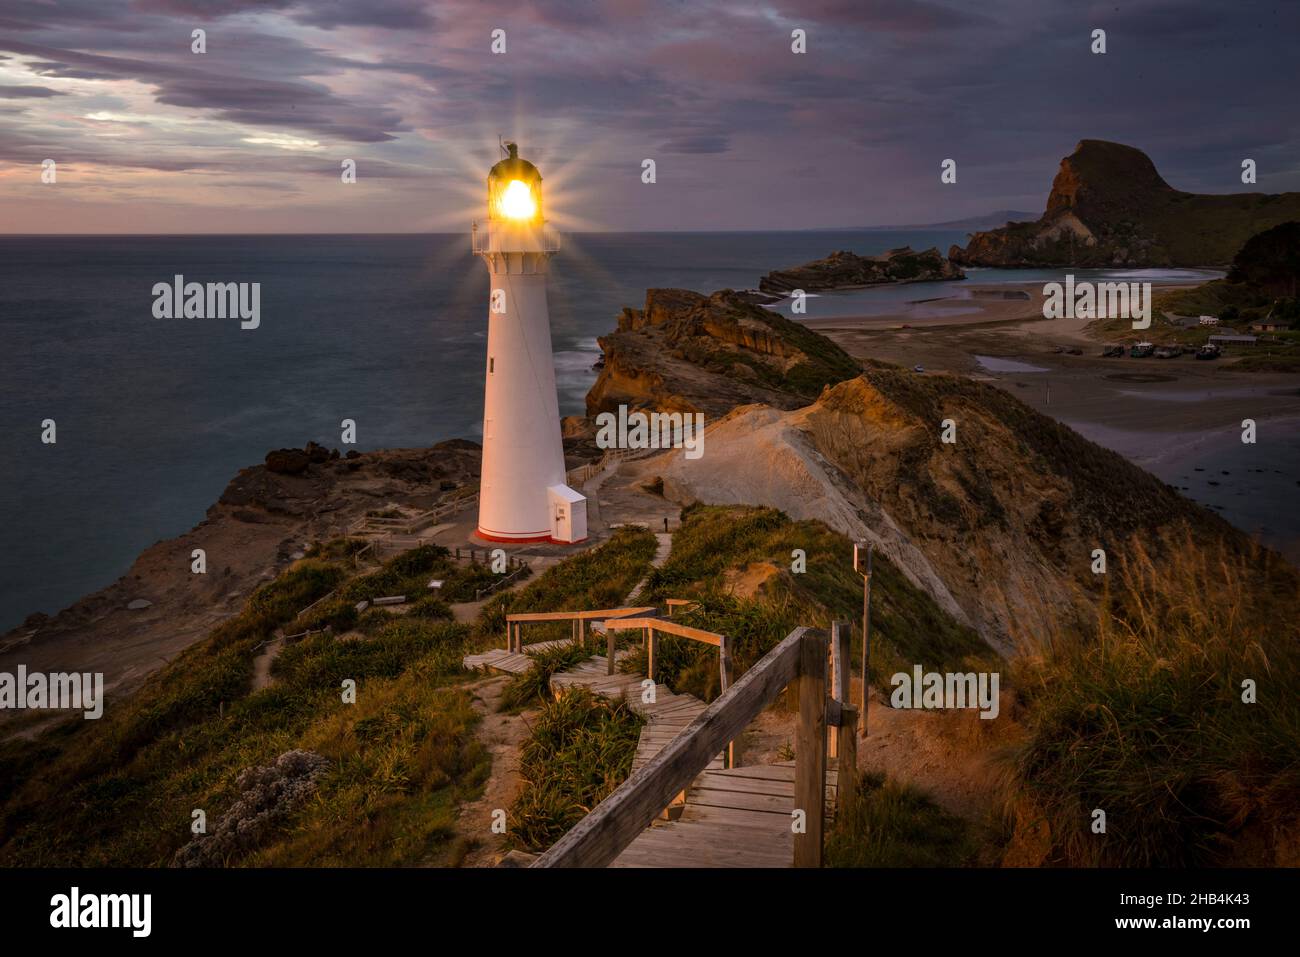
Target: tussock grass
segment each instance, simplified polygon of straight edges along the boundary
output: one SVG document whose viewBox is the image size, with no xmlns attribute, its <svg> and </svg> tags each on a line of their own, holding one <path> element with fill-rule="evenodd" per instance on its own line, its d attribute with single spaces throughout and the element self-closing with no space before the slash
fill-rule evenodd
<svg viewBox="0 0 1300 957">
<path fill-rule="evenodd" d="M 456 796 L 476 786 L 486 761 L 471 739 L 474 716 L 465 696 L 445 695 L 436 689 L 460 678 L 470 628 L 445 621 L 435 603 L 416 602 L 409 616 L 382 612 L 365 623 L 370 633 L 356 641 L 318 633 L 284 649 L 273 665 L 274 685 L 256 693 L 251 691 L 252 662 L 275 629 L 334 621 L 344 612 L 327 601 L 299 620 L 298 611 L 338 586 L 349 587 L 347 548 L 322 548 L 256 590 L 240 613 L 178 656 L 128 699 L 110 702 L 102 721 L 69 723 L 34 741 L 0 744 L 0 862 L 9 865 L 146 866 L 167 864 L 178 847 L 190 840 L 190 811 L 202 807 L 212 820 L 237 799 L 233 784 L 243 768 L 270 764 L 282 752 L 331 740 L 325 752 L 340 759 L 293 828 L 310 827 L 314 843 L 276 851 L 285 834 L 238 864 L 261 860 L 306 864 L 319 851 L 322 862 L 362 865 L 428 858 L 445 832 L 424 827 L 429 821 L 448 821 Z M 473 566 L 452 565 L 435 549 L 397 556 L 374 574 L 411 578 L 436 569 L 454 587 L 475 577 Z M 344 677 L 358 681 L 358 704 L 343 704 L 340 685 Z M 368 737 L 372 716 L 393 733 Z M 407 809 L 393 794 L 414 796 L 423 811 Z M 314 815 L 333 805 L 340 811 L 322 824 Z"/>
<path fill-rule="evenodd" d="M 1186 866 L 1231 862 L 1235 844 L 1255 835 L 1270 848 L 1300 817 L 1300 592 L 1294 572 L 1275 557 L 1196 548 L 1189 536 L 1165 544 L 1160 563 L 1140 540 L 1133 540 L 1093 630 L 1055 635 L 1037 658 L 1020 659 L 1012 675 L 1027 704 L 1027 736 L 1011 771 L 1011 800 L 1026 816 L 1047 822 L 1055 859 L 1071 865 Z M 1107 812 L 1107 834 L 1092 834 L 1092 810 Z M 1242 703 L 1244 679 L 1257 682 L 1258 704 Z"/>
<path fill-rule="evenodd" d="M 505 632 L 507 614 L 514 613 L 592 609 L 615 607 L 622 604 L 630 591 L 645 573 L 654 554 L 656 543 L 654 535 L 646 529 L 628 526 L 618 529 L 608 541 L 593 549 L 579 553 L 552 567 L 522 589 L 496 595 L 485 605 L 475 626 L 475 634 L 485 642 L 501 639 Z M 530 625 L 525 639 L 528 643 L 565 637 L 570 634 L 570 623 L 563 622 L 553 625 Z"/>
<path fill-rule="evenodd" d="M 852 542 L 817 521 L 793 521 L 775 508 L 695 505 L 682 511 L 682 526 L 673 536 L 673 551 L 663 566 L 651 572 L 645 593 L 649 603 L 672 597 L 696 599 L 701 607 L 680 615 L 681 622 L 727 635 L 734 641 L 733 658 L 737 677 L 800 624 L 828 628 L 833 619 L 853 622 L 855 661 L 861 652 L 862 578 L 852 569 Z M 872 606 L 872 682 L 888 692 L 890 675 L 919 662 L 944 670 L 970 670 L 974 663 L 998 660 L 974 630 L 953 620 L 927 593 L 913 585 L 885 555 L 875 555 Z M 707 701 L 716 696 L 720 682 L 715 649 L 685 639 L 660 637 L 656 677 L 678 693 L 691 693 Z M 768 562 L 777 570 L 758 593 L 746 598 L 727 593 L 724 584 L 728 571 L 740 570 Z M 806 572 L 792 573 L 792 551 L 802 549 L 806 556 Z M 644 653 L 639 651 L 625 661 L 629 670 L 644 669 Z"/>
<path fill-rule="evenodd" d="M 564 671 L 590 658 L 594 652 L 589 648 L 571 644 L 551 648 L 533 655 L 533 666 L 527 671 L 512 677 L 503 691 L 498 707 L 503 711 L 514 710 L 550 697 L 550 679 L 555 673 Z"/>
<path fill-rule="evenodd" d="M 537 852 L 548 848 L 629 776 L 643 720 L 626 703 L 597 697 L 585 689 L 573 689 L 545 704 L 520 757 L 522 789 L 510 812 L 510 835 L 520 846 Z"/>
<path fill-rule="evenodd" d="M 838 808 L 836 822 L 827 835 L 825 850 L 826 866 L 849 868 L 916 867 L 946 867 L 969 866 L 975 862 L 978 845 L 965 821 L 948 813 L 915 788 L 886 779 L 884 775 L 869 772 L 861 775 L 856 800 Z"/>
</svg>

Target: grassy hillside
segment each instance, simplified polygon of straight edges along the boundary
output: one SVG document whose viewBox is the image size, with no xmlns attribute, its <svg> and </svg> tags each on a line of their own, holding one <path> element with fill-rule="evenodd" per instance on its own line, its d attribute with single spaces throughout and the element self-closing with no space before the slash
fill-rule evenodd
<svg viewBox="0 0 1300 957">
<path fill-rule="evenodd" d="M 682 622 L 728 635 L 732 640 L 735 673 L 742 673 L 800 624 L 828 628 L 834 619 L 855 622 L 855 655 L 860 653 L 862 579 L 851 567 L 852 542 L 817 521 L 795 522 L 773 508 L 695 505 L 683 511 L 683 526 L 674 534 L 672 551 L 666 563 L 651 574 L 646 591 L 650 604 L 670 598 L 693 598 L 699 606 L 681 615 Z M 973 630 L 954 621 L 926 593 L 916 587 L 882 554 L 875 559 L 872 610 L 872 680 L 878 687 L 888 688 L 889 675 L 918 661 L 929 667 L 964 667 L 967 662 L 996 660 L 997 656 Z M 656 677 L 674 690 L 710 700 L 720 691 L 716 650 L 692 641 L 662 637 Z M 793 553 L 798 548 L 806 555 L 806 571 L 792 571 Z M 643 670 L 644 663 L 639 655 L 629 658 L 626 667 Z M 734 582 L 741 585 L 733 592 L 726 587 Z"/>
<path fill-rule="evenodd" d="M 283 752 L 302 747 L 328 760 L 307 813 L 298 808 L 274 809 L 278 825 L 255 842 L 235 847 L 223 863 L 379 864 L 449 860 L 450 814 L 456 800 L 475 789 L 487 768 L 487 758 L 472 736 L 474 717 L 466 694 L 453 687 L 470 629 L 444 620 L 378 612 L 354 623 L 359 630 L 345 638 L 319 633 L 287 648 L 273 664 L 274 684 L 254 693 L 251 681 L 254 660 L 276 628 L 294 622 L 298 610 L 345 582 L 352 573 L 347 558 L 308 557 L 253 593 L 241 614 L 180 655 L 127 700 L 111 703 L 101 722 L 68 722 L 34 743 L 7 742 L 0 751 L 3 808 L 0 812 L 0 861 L 7 865 L 157 866 L 166 864 L 191 837 L 192 811 L 204 810 L 211 831 L 239 796 L 235 781 L 245 769 L 270 766 Z M 374 580 L 445 578 L 454 592 L 480 576 L 482 569 L 449 562 L 443 549 L 420 549 L 344 585 L 346 590 Z M 344 678 L 357 682 L 357 704 L 344 704 L 341 689 Z"/>
<path fill-rule="evenodd" d="M 1135 541 L 1114 577 L 1110 596 L 1093 628 L 1059 633 L 1044 643 L 1042 656 L 1017 659 L 1012 680 L 1025 699 L 1027 736 L 1014 761 L 1008 798 L 1018 818 L 1044 826 L 1043 860 L 1079 866 L 1173 866 L 1300 861 L 1295 835 L 1300 812 L 1300 590 L 1294 571 L 1266 554 L 1252 558 L 1206 550 L 1184 535 L 1165 551 L 1174 558 L 1157 562 L 1143 542 Z M 1095 809 L 1107 812 L 1106 834 L 1092 833 Z M 1254 702 L 1245 700 L 1247 682 L 1254 682 Z"/>
</svg>

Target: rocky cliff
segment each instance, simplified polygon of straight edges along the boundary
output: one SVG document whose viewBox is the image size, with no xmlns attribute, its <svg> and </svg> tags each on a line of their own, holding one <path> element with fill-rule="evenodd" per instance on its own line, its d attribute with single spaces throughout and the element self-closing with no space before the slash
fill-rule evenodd
<svg viewBox="0 0 1300 957">
<path fill-rule="evenodd" d="M 673 451 L 628 466 L 674 502 L 773 505 L 795 518 L 818 519 L 852 538 L 871 541 L 957 620 L 974 626 L 999 652 L 1010 652 L 1018 639 L 1041 637 L 1049 627 L 1093 615 L 1104 578 L 1092 573 L 1092 550 L 1101 547 L 1116 562 L 1134 533 L 1149 541 L 1185 523 L 1199 539 L 1224 539 L 1244 548 L 1244 536 L 1117 454 L 1096 445 L 997 388 L 958 376 L 923 375 L 879 364 L 851 376 L 838 366 L 817 391 L 773 378 L 791 363 L 838 354 L 832 343 L 803 328 L 797 346 L 767 324 L 736 305 L 733 293 L 705 297 L 677 291 L 651 291 L 645 310 L 624 312 L 618 332 L 602 341 L 608 357 L 605 373 L 587 398 L 590 411 L 601 410 L 620 400 L 660 409 L 707 410 L 711 415 L 702 457 L 693 460 Z M 737 357 L 749 351 L 764 357 L 762 377 Z M 956 443 L 941 442 L 941 424 L 948 418 L 956 425 Z M 712 318 L 736 309 L 729 322 Z"/>
<path fill-rule="evenodd" d="M 823 386 L 855 376 L 860 370 L 859 364 L 830 341 L 728 289 L 708 296 L 680 289 L 650 289 L 643 309 L 623 309 L 616 331 L 599 339 L 605 363 L 586 400 L 588 416 L 617 409 L 619 405 L 663 411 L 700 412 L 717 416 L 741 403 L 757 401 L 782 409 L 796 408 L 814 399 Z"/>
<path fill-rule="evenodd" d="M 948 257 L 955 263 L 968 266 L 1187 267 L 1227 265 L 1250 236 L 1300 215 L 1300 193 L 1204 195 L 1178 191 L 1163 179 L 1148 156 L 1136 148 L 1099 140 L 1083 140 L 1061 163 L 1042 217 L 1036 221 L 1011 223 L 997 230 L 973 233 L 966 247 L 952 246 Z"/>
<path fill-rule="evenodd" d="M 852 538 L 871 541 L 957 620 L 972 625 L 1000 652 L 1009 653 L 1023 640 L 1043 638 L 1052 627 L 1091 616 L 1105 577 L 1092 574 L 1092 549 L 1105 548 L 1111 563 L 1118 563 L 1134 533 L 1149 542 L 1187 523 L 1199 540 L 1225 539 L 1244 545 L 1244 538 L 1219 518 L 1182 497 L 1148 473 L 991 386 L 951 375 L 918 375 L 901 369 L 878 368 L 827 389 L 815 403 L 787 413 L 760 405 L 740 406 L 706 431 L 705 454 L 694 461 L 674 452 L 640 463 L 639 470 L 662 479 L 664 494 L 674 501 L 771 505 L 798 519 L 818 519 Z M 956 424 L 956 443 L 942 444 L 939 425 L 948 418 Z"/>
<path fill-rule="evenodd" d="M 864 257 L 848 251 L 837 251 L 824 258 L 798 267 L 770 272 L 760 280 L 759 289 L 765 293 L 784 295 L 798 288 L 807 292 L 855 288 L 879 284 L 963 279 L 966 275 L 934 248 L 917 253 L 909 247 L 900 247 L 875 257 Z"/>
</svg>

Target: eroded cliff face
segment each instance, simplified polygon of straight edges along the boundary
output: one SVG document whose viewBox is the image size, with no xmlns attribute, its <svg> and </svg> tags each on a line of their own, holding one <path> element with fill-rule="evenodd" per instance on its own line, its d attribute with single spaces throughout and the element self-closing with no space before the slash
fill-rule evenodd
<svg viewBox="0 0 1300 957">
<path fill-rule="evenodd" d="M 674 502 L 771 505 L 798 519 L 817 519 L 853 538 L 871 541 L 957 620 L 975 627 L 1000 653 L 1012 653 L 1019 639 L 1040 638 L 1052 627 L 1093 616 L 1104 578 L 1092 573 L 1093 549 L 1102 548 L 1116 562 L 1135 533 L 1152 542 L 1162 531 L 1187 524 L 1195 535 L 1244 545 L 1244 536 L 1125 459 L 1033 410 L 1003 390 L 959 376 L 924 374 L 878 365 L 846 375 L 829 340 L 778 317 L 744 303 L 734 293 L 698 294 L 655 289 L 643 310 L 625 310 L 616 333 L 603 339 L 607 368 L 587 399 L 592 413 L 624 401 L 641 407 L 709 411 L 702 458 L 688 460 L 679 449 L 625 466 L 649 482 L 659 477 L 665 496 Z M 793 379 L 792 370 L 814 361 L 838 371 L 813 389 Z M 949 418 L 956 426 L 955 444 L 941 441 L 942 423 Z"/>
<path fill-rule="evenodd" d="M 1138 533 L 1148 540 L 1185 522 L 1200 536 L 1240 540 L 1240 534 L 1126 460 L 1032 410 L 999 389 L 952 375 L 919 376 L 903 370 L 873 369 L 854 379 L 827 388 L 817 401 L 801 409 L 784 412 L 760 406 L 742 406 L 707 430 L 703 457 L 691 461 L 675 451 L 641 463 L 639 471 L 664 478 L 664 494 L 679 501 L 772 505 L 799 519 L 819 519 L 846 535 L 874 542 L 912 580 L 958 620 L 973 626 L 1002 654 L 1012 653 L 1022 641 L 1042 638 L 1052 627 L 1092 616 L 1104 579 L 1092 573 L 1092 549 L 1103 548 L 1114 562 L 1124 553 L 1129 535 Z M 957 424 L 956 444 L 943 444 L 939 434 L 944 418 Z"/>
<path fill-rule="evenodd" d="M 828 340 L 729 290 L 706 295 L 678 289 L 649 289 L 644 309 L 624 309 L 615 332 L 599 339 L 605 363 L 586 401 L 588 416 L 615 409 L 620 406 L 721 415 L 739 404 L 757 401 L 783 409 L 795 408 L 812 400 L 824 385 L 855 376 L 860 368 L 854 360 Z"/>
<path fill-rule="evenodd" d="M 20 662 L 34 671 L 96 671 L 104 673 L 106 690 L 113 696 L 128 693 L 175 654 L 206 636 L 217 622 L 238 612 L 254 588 L 283 570 L 308 543 L 341 536 L 370 511 L 400 505 L 415 514 L 477 487 L 481 450 L 476 443 L 456 439 L 424 449 L 398 449 L 341 455 L 310 442 L 304 449 L 280 449 L 268 454 L 266 464 L 240 469 L 200 523 L 181 536 L 157 542 L 141 553 L 123 577 L 54 614 L 37 613 L 0 638 L 0 670 L 11 670 Z M 205 550 L 207 573 L 191 572 L 194 548 Z M 129 608 L 128 604 L 143 599 L 145 607 Z"/>
<path fill-rule="evenodd" d="M 966 247 L 952 246 L 948 256 L 953 262 L 969 266 L 1184 267 L 1226 265 L 1251 235 L 1300 215 L 1300 193 L 1207 195 L 1182 192 L 1169 185 L 1143 151 L 1125 145 L 1098 140 L 1083 140 L 1060 164 L 1043 215 L 1038 221 L 1011 223 L 997 230 L 973 233 Z"/>
</svg>

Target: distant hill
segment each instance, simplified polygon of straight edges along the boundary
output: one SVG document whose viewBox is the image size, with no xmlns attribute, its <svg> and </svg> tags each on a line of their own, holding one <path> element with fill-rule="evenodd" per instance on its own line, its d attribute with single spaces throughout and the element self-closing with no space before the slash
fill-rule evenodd
<svg viewBox="0 0 1300 957">
<path fill-rule="evenodd" d="M 869 230 L 887 230 L 891 231 L 910 230 L 979 230 L 994 229 L 1013 222 L 1033 220 L 1037 218 L 1037 214 L 1028 211 L 1010 210 L 997 210 L 986 214 L 962 219 L 933 223 L 864 227 Z"/>
<path fill-rule="evenodd" d="M 1195 194 L 1176 190 L 1163 179 L 1146 153 L 1129 146 L 1098 140 L 1083 140 L 1061 163 L 1042 216 L 1032 221 L 1011 223 L 999 229 L 974 234 L 965 248 L 953 245 L 948 257 L 958 264 L 974 266 L 1181 267 L 1222 267 L 1230 263 L 1249 237 L 1281 223 L 1300 218 L 1300 193 L 1268 194 L 1254 192 L 1219 195 Z"/>
</svg>

